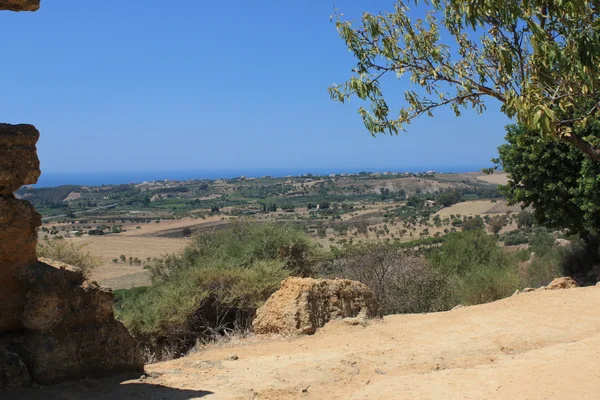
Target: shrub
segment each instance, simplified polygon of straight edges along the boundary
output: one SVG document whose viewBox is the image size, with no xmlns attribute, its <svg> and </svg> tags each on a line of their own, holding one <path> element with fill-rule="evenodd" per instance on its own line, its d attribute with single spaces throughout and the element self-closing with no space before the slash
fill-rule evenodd
<svg viewBox="0 0 600 400">
<path fill-rule="evenodd" d="M 543 229 L 536 229 L 530 237 L 529 241 L 532 250 L 538 257 L 542 257 L 551 251 L 555 245 L 555 241 L 554 236 Z"/>
<path fill-rule="evenodd" d="M 571 241 L 571 245 L 566 248 L 561 249 L 562 254 L 561 263 L 561 269 L 565 275 L 580 279 L 582 283 L 593 284 L 600 280 L 600 271 L 593 268 L 600 263 L 600 239 L 595 236 L 589 236 L 585 241 L 575 237 Z"/>
<path fill-rule="evenodd" d="M 256 310 L 279 286 L 281 281 L 290 274 L 305 275 L 310 274 L 314 250 L 307 238 L 302 232 L 288 227 L 265 224 L 235 224 L 229 228 L 211 235 L 196 236 L 180 254 L 169 255 L 160 260 L 155 260 L 149 268 L 154 285 L 145 289 L 136 289 L 131 292 L 120 292 L 115 309 L 116 315 L 142 344 L 160 359 L 174 351 L 179 354 L 191 348 L 198 339 L 205 340 L 236 329 L 247 330 Z"/>
<path fill-rule="evenodd" d="M 98 266 L 101 262 L 100 258 L 92 255 L 88 252 L 83 252 L 82 250 L 87 244 L 78 244 L 62 239 L 55 238 L 55 239 L 45 238 L 37 244 L 37 256 L 51 259 L 66 263 L 76 268 L 82 272 L 84 276 L 88 277 L 92 270 Z"/>
<path fill-rule="evenodd" d="M 478 304 L 497 300 L 511 294 L 520 285 L 515 258 L 498 246 L 495 237 L 487 235 L 484 231 L 476 230 L 449 234 L 440 248 L 435 250 L 430 254 L 429 259 L 433 266 L 449 278 L 453 287 L 456 301 L 462 304 Z"/>
<path fill-rule="evenodd" d="M 523 244 L 529 244 L 529 239 L 528 235 L 524 232 L 520 230 L 514 230 L 503 234 L 500 238 L 500 240 L 503 241 L 506 246 L 511 246 Z"/>
<path fill-rule="evenodd" d="M 356 280 L 364 283 L 372 289 L 381 306 L 382 314 L 435 312 L 452 308 L 449 283 L 443 275 L 431 268 L 423 258 L 416 257 L 400 247 L 392 244 L 384 243 L 363 243 L 346 248 L 338 262 L 334 275 L 349 279 Z"/>
</svg>

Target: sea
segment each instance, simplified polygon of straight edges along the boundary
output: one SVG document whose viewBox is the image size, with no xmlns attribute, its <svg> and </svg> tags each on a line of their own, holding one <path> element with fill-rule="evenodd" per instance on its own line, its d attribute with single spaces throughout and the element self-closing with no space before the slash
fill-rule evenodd
<svg viewBox="0 0 600 400">
<path fill-rule="evenodd" d="M 380 168 L 376 169 L 370 168 L 310 168 L 268 169 L 203 170 L 173 171 L 127 171 L 105 172 L 54 172 L 42 173 L 37 184 L 32 186 L 38 188 L 68 185 L 96 186 L 135 183 L 141 183 L 147 181 L 171 180 L 178 181 L 205 179 L 228 179 L 242 176 L 249 177 L 260 177 L 267 176 L 276 177 L 297 176 L 309 174 L 318 175 L 326 175 L 347 173 L 352 174 L 363 172 L 414 172 L 435 171 L 439 173 L 458 173 L 479 171 L 486 166 L 440 166 L 436 167 Z"/>
</svg>

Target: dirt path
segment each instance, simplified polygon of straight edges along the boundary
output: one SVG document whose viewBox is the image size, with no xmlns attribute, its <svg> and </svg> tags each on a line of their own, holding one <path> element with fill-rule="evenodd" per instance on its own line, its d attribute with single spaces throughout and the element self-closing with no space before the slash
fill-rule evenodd
<svg viewBox="0 0 600 400">
<path fill-rule="evenodd" d="M 365 327 L 347 325 L 339 321 L 330 324 L 313 336 L 298 338 L 253 338 L 229 345 L 203 350 L 177 360 L 147 366 L 148 378 L 125 381 L 113 378 L 12 392 L 1 399 L 145 399 L 387 399 L 598 399 L 600 386 L 600 287 L 526 293 L 494 303 L 435 314 L 391 316 Z"/>
</svg>

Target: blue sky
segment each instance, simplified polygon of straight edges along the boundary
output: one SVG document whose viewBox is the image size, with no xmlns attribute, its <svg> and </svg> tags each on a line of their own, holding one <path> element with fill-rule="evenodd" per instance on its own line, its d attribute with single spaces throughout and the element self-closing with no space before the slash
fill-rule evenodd
<svg viewBox="0 0 600 400">
<path fill-rule="evenodd" d="M 456 119 L 450 110 L 438 111 L 435 118 L 424 118 L 409 126 L 408 132 L 395 137 L 384 136 L 370 137 L 357 113 L 357 100 L 344 105 L 330 101 L 326 88 L 333 82 L 341 83 L 348 78 L 354 62 L 329 19 L 334 3 L 324 0 L 295 2 L 270 0 L 244 1 L 165 0 L 42 0 L 42 8 L 36 13 L 0 13 L 0 32 L 3 57 L 0 104 L 2 122 L 34 124 L 40 130 L 39 155 L 45 173 L 186 170 L 326 169 L 370 170 L 475 166 L 486 167 L 503 140 L 506 120 L 493 100 L 484 116 L 468 113 Z M 357 19 L 362 11 L 387 11 L 394 1 L 366 1 L 336 0 L 336 5 L 349 19 Z M 400 97 L 405 86 L 396 83 L 385 92 L 391 97 Z"/>
</svg>

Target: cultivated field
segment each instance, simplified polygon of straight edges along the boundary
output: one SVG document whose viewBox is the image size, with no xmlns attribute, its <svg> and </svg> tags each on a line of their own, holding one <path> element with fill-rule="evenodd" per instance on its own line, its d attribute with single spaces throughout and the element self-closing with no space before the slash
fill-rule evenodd
<svg viewBox="0 0 600 400">
<path fill-rule="evenodd" d="M 436 213 L 442 217 L 447 217 L 451 215 L 483 215 L 487 214 L 491 216 L 495 214 L 516 213 L 522 211 L 520 205 L 509 206 L 505 200 L 489 201 L 491 200 L 480 200 L 476 201 L 469 201 L 455 204 L 449 207 L 445 207 Z"/>
<path fill-rule="evenodd" d="M 103 263 L 94 270 L 90 278 L 104 285 L 115 289 L 130 288 L 134 286 L 143 286 L 149 284 L 149 280 L 145 271 L 142 266 L 131 265 L 119 261 L 117 265 L 111 260 L 118 259 L 122 255 L 128 257 L 137 257 L 147 263 L 147 258 L 159 257 L 165 254 L 176 252 L 182 249 L 187 239 L 178 239 L 143 237 L 125 237 L 118 235 L 107 235 L 92 237 L 70 238 L 74 243 L 87 245 L 82 249 L 101 258 Z"/>
</svg>

